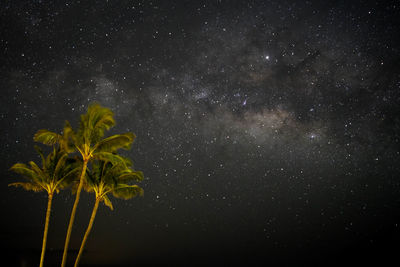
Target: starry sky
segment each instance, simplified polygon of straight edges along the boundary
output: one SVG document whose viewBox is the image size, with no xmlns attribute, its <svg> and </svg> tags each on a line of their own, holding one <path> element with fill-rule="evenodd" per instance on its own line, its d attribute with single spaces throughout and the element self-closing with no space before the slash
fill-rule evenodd
<svg viewBox="0 0 400 267">
<path fill-rule="evenodd" d="M 138 135 L 132 149 L 123 153 L 134 161 L 135 169 L 143 171 L 146 177 L 140 184 L 145 192 L 144 197 L 127 200 L 114 200 L 114 212 L 101 205 L 82 260 L 82 265 L 167 266 L 261 265 L 286 266 L 328 266 L 389 261 L 399 251 L 400 229 L 400 146 L 400 44 L 399 1 L 227 1 L 47 1 L 2 1 L 0 5 L 0 99 L 1 209 L 1 250 L 11 255 L 16 266 L 36 266 L 39 260 L 46 204 L 46 193 L 33 193 L 6 186 L 22 178 L 8 170 L 16 162 L 40 161 L 34 150 L 33 134 L 41 128 L 61 132 L 65 119 L 77 127 L 78 117 L 94 101 L 114 110 L 117 124 L 108 134 L 130 131 Z M 60 263 L 68 219 L 74 198 L 67 189 L 55 196 L 49 233 L 47 259 L 49 265 Z M 70 247 L 77 250 L 94 204 L 94 196 L 83 192 L 76 219 Z"/>
</svg>

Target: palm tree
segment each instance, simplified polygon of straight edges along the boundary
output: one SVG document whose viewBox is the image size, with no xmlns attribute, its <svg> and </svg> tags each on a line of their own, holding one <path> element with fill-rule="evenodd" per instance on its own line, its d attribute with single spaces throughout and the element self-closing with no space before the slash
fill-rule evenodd
<svg viewBox="0 0 400 267">
<path fill-rule="evenodd" d="M 134 171 L 128 167 L 131 163 L 126 159 L 125 163 L 119 163 L 113 164 L 108 161 L 98 161 L 92 164 L 92 172 L 88 170 L 84 187 L 86 191 L 95 193 L 95 202 L 88 226 L 83 238 L 76 260 L 74 266 L 77 267 L 81 257 L 88 237 L 92 228 L 97 211 L 100 202 L 104 201 L 104 204 L 113 210 L 112 204 L 108 196 L 109 193 L 112 193 L 114 197 L 126 199 L 129 199 L 138 195 L 143 195 L 143 189 L 136 185 L 130 185 L 129 183 L 133 181 L 141 181 L 143 178 L 143 173 L 139 171 Z"/>
<path fill-rule="evenodd" d="M 65 124 L 63 135 L 58 134 L 47 130 L 40 130 L 34 135 L 34 140 L 48 145 L 52 145 L 58 143 L 70 152 L 76 149 L 82 157 L 83 164 L 79 180 L 79 184 L 77 189 L 76 196 L 71 214 L 66 237 L 61 267 L 65 267 L 66 263 L 68 248 L 75 216 L 79 200 L 88 163 L 92 158 L 114 162 L 125 162 L 115 153 L 119 148 L 129 149 L 135 137 L 134 133 L 119 134 L 104 138 L 104 132 L 115 125 L 114 115 L 111 110 L 95 103 L 89 106 L 86 114 L 81 115 L 79 125 L 78 131 L 74 132 L 69 123 Z"/>
<path fill-rule="evenodd" d="M 81 167 L 77 166 L 77 162 L 72 159 L 68 158 L 68 154 L 61 149 L 53 147 L 53 151 L 45 158 L 41 150 L 37 147 L 35 147 L 42 160 L 42 167 L 40 168 L 35 162 L 31 161 L 29 162 L 29 166 L 22 163 L 17 163 L 12 166 L 10 170 L 22 175 L 28 180 L 25 182 L 19 182 L 8 184 L 11 186 L 21 187 L 27 190 L 31 190 L 35 192 L 46 191 L 48 195 L 48 200 L 45 223 L 40 263 L 40 267 L 42 267 L 44 260 L 51 209 L 52 201 L 54 194 L 59 192 L 59 190 L 64 188 L 69 185 Z"/>
</svg>

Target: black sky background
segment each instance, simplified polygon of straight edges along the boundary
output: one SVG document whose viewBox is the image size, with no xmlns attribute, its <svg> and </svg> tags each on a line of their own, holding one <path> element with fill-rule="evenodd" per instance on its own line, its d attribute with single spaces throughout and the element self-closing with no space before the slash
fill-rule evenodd
<svg viewBox="0 0 400 267">
<path fill-rule="evenodd" d="M 109 134 L 131 131 L 138 136 L 131 150 L 123 153 L 133 159 L 136 169 L 144 172 L 144 197 L 126 201 L 114 200 L 114 212 L 101 205 L 81 263 L 87 265 L 166 266 L 231 266 L 238 264 L 245 266 L 329 266 L 372 263 L 381 265 L 394 259 L 399 250 L 400 173 L 399 164 L 400 105 L 399 1 L 225 1 L 1 1 L 0 113 L 1 193 L 1 249 L 12 261 L 11 266 L 36 266 L 39 260 L 47 195 L 6 187 L 9 183 L 23 179 L 7 170 L 16 162 L 38 161 L 33 148 L 33 133 L 44 128 L 59 132 L 67 119 L 75 128 L 79 117 L 94 100 L 112 109 L 118 123 Z M 55 197 L 49 233 L 47 257 L 48 266 L 59 265 L 69 216 L 74 198 L 67 189 Z M 77 250 L 89 219 L 95 197 L 84 192 L 78 211 L 70 247 Z"/>
</svg>

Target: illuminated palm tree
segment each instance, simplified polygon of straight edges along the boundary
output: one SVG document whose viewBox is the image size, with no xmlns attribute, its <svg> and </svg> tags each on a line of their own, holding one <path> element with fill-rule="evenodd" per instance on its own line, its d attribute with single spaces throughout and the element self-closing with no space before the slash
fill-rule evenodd
<svg viewBox="0 0 400 267">
<path fill-rule="evenodd" d="M 46 130 L 40 130 L 34 135 L 34 140 L 48 145 L 52 145 L 58 143 L 63 147 L 69 151 L 77 150 L 81 155 L 83 163 L 78 186 L 76 196 L 71 214 L 66 237 L 61 267 L 65 267 L 69 243 L 76 212 L 79 201 L 88 162 L 93 159 L 106 160 L 112 162 L 125 162 L 115 153 L 119 148 L 129 149 L 136 135 L 131 133 L 119 134 L 104 138 L 104 133 L 116 124 L 111 110 L 98 104 L 93 104 L 89 106 L 86 114 L 81 115 L 79 125 L 78 131 L 75 133 L 67 121 L 62 135 Z"/>
<path fill-rule="evenodd" d="M 86 191 L 95 193 L 95 202 L 88 226 L 83 238 L 74 266 L 77 267 L 81 257 L 88 237 L 92 228 L 97 211 L 99 203 L 103 201 L 106 206 L 113 210 L 112 204 L 108 196 L 111 193 L 114 197 L 126 199 L 129 199 L 138 195 L 143 195 L 143 189 L 136 185 L 131 185 L 131 181 L 141 181 L 143 178 L 143 173 L 139 171 L 134 171 L 128 167 L 130 164 L 126 158 L 124 163 L 119 163 L 113 164 L 108 161 L 98 161 L 92 164 L 92 170 L 87 172 L 84 187 Z"/>
<path fill-rule="evenodd" d="M 31 161 L 29 162 L 29 166 L 22 163 L 18 163 L 12 166 L 10 170 L 20 174 L 28 180 L 25 182 L 19 182 L 8 184 L 11 186 L 21 187 L 27 190 L 31 190 L 35 192 L 46 191 L 48 195 L 48 200 L 45 223 L 40 263 L 40 267 L 42 267 L 44 260 L 51 209 L 52 201 L 54 194 L 59 192 L 59 190 L 64 188 L 69 185 L 81 168 L 75 160 L 68 158 L 68 154 L 59 148 L 57 150 L 54 146 L 52 151 L 46 158 L 38 147 L 35 147 L 39 154 L 42 160 L 42 167 L 40 168 L 35 162 Z"/>
</svg>

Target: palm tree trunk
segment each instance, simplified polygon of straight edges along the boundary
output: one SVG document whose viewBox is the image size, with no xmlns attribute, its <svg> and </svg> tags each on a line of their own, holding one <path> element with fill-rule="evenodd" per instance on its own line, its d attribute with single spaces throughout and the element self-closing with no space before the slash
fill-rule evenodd
<svg viewBox="0 0 400 267">
<path fill-rule="evenodd" d="M 53 194 L 51 193 L 49 194 L 48 195 L 48 201 L 46 214 L 45 225 L 44 231 L 42 248 L 40 262 L 40 267 L 43 267 L 45 253 L 47 240 L 48 229 L 50 218 L 51 209 Z"/>
<path fill-rule="evenodd" d="M 76 193 L 76 197 L 75 200 L 71 214 L 68 228 L 65 243 L 63 254 L 62 262 L 61 266 L 64 267 L 66 266 L 67 254 L 70 239 L 72 230 L 73 222 L 74 224 L 75 215 L 79 201 L 80 197 L 81 189 L 82 191 L 84 177 L 86 172 L 88 160 L 84 160 L 84 162 L 78 188 Z"/>
<path fill-rule="evenodd" d="M 78 267 L 79 263 L 81 257 L 88 237 L 92 228 L 97 211 L 100 200 L 100 198 L 96 198 L 96 200 L 92 213 L 89 223 L 88 227 L 84 235 L 84 237 L 82 241 L 81 246 L 78 253 L 74 266 L 74 267 Z"/>
</svg>

